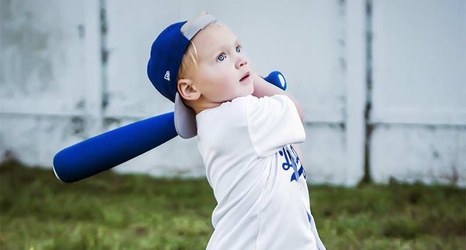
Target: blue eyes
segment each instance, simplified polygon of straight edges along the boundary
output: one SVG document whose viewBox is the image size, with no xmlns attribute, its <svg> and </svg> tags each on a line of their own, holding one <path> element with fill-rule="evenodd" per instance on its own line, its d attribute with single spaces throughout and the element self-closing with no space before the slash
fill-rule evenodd
<svg viewBox="0 0 466 250">
<path fill-rule="evenodd" d="M 224 61 L 227 57 L 226 53 L 223 53 L 223 52 L 217 56 L 217 61 Z M 239 53 L 243 50 L 242 49 L 241 46 L 237 46 L 235 49 L 236 52 Z"/>
<path fill-rule="evenodd" d="M 226 54 L 222 53 L 223 54 L 220 54 L 217 58 L 218 61 L 222 61 L 226 58 Z"/>
</svg>

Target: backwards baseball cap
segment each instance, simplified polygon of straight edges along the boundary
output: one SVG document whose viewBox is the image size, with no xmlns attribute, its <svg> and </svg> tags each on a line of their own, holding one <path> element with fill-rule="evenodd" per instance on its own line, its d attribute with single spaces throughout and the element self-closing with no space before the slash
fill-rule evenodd
<svg viewBox="0 0 466 250">
<path fill-rule="evenodd" d="M 182 26 L 186 23 L 186 21 L 175 23 L 169 26 L 159 34 L 152 44 L 150 58 L 147 67 L 147 73 L 150 80 L 156 89 L 165 97 L 175 103 L 174 120 L 177 133 L 183 138 L 190 138 L 197 135 L 197 131 L 195 115 L 194 111 L 184 104 L 177 90 L 178 74 L 184 53 L 190 44 L 190 42 L 197 33 L 208 25 L 218 20 L 210 15 L 203 15 L 188 24 L 188 26 L 184 32 L 181 31 Z"/>
</svg>

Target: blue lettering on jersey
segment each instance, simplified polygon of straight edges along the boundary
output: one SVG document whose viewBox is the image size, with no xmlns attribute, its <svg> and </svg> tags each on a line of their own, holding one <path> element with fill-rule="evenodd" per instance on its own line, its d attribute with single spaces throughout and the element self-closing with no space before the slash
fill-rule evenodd
<svg viewBox="0 0 466 250">
<path fill-rule="evenodd" d="M 279 152 L 280 156 L 284 156 L 284 161 L 282 165 L 283 170 L 287 171 L 291 168 L 294 170 L 291 176 L 290 181 L 290 182 L 294 181 L 298 181 L 299 178 L 302 174 L 305 179 L 306 179 L 306 175 L 305 171 L 297 154 L 293 147 L 290 145 L 288 145 L 284 147 Z"/>
</svg>

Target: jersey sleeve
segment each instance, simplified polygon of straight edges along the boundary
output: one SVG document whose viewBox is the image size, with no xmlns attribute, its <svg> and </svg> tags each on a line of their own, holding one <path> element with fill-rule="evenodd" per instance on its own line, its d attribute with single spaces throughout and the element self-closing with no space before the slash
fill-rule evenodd
<svg viewBox="0 0 466 250">
<path fill-rule="evenodd" d="M 284 146 L 289 144 L 301 142 L 305 140 L 305 131 L 297 110 L 293 102 L 288 96 L 282 95 L 273 95 L 275 96 L 259 98 L 253 97 L 249 98 L 247 108 L 247 120 L 249 131 L 249 136 L 252 144 L 259 157 L 265 157 L 271 155 Z"/>
</svg>

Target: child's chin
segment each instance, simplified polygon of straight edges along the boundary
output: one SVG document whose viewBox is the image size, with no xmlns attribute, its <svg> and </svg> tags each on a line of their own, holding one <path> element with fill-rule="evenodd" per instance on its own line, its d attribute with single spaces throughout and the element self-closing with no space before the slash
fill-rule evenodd
<svg viewBox="0 0 466 250">
<path fill-rule="evenodd" d="M 245 96 L 252 95 L 254 91 L 254 89 L 252 85 L 251 87 L 246 90 L 248 91 L 244 91 L 242 96 Z"/>
</svg>

